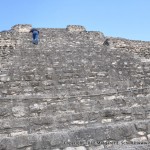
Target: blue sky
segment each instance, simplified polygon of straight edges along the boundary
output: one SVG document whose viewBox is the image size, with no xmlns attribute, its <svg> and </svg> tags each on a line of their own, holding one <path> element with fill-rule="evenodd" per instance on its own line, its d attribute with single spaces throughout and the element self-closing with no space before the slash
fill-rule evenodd
<svg viewBox="0 0 150 150">
<path fill-rule="evenodd" d="M 60 28 L 66 28 L 67 25 L 81 25 L 85 27 L 87 31 L 98 31 L 103 32 L 105 36 L 120 37 L 129 39 L 146 41 L 150 41 L 150 0 L 0 0 L 1 7 L 0 12 L 0 31 L 5 30 L 9 30 L 13 25 L 20 24 L 32 24 L 33 27 Z"/>
</svg>

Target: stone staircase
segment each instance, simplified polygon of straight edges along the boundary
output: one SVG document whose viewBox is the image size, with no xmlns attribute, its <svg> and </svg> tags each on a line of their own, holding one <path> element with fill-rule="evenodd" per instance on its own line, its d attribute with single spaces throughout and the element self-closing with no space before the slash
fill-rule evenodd
<svg viewBox="0 0 150 150">
<path fill-rule="evenodd" d="M 129 150 L 146 150 L 150 149 L 150 98 L 149 77 L 150 73 L 149 64 L 149 59 L 142 58 L 133 52 L 126 51 L 126 49 L 115 48 L 111 46 L 107 46 L 103 45 L 105 38 L 103 34 L 99 32 L 89 32 L 85 31 L 84 27 L 78 26 L 69 26 L 65 29 L 49 29 L 39 28 L 40 34 L 40 40 L 38 45 L 32 45 L 32 36 L 28 32 L 31 26 L 27 25 L 23 26 L 17 25 L 11 31 L 4 33 L 0 33 L 1 40 L 0 45 L 0 100 L 0 150 L 107 150 Z M 9 47 L 13 44 L 13 48 Z"/>
</svg>

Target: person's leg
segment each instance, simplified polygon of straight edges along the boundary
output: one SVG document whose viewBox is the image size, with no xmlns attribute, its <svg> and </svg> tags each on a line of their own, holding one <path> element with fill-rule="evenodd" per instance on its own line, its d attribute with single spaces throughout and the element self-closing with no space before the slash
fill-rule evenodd
<svg viewBox="0 0 150 150">
<path fill-rule="evenodd" d="M 37 45 L 38 43 L 38 31 L 35 36 L 35 41 Z"/>
<path fill-rule="evenodd" d="M 33 44 L 38 44 L 38 33 L 39 32 L 35 31 L 33 33 Z"/>
<path fill-rule="evenodd" d="M 35 44 L 35 39 L 36 35 L 34 31 L 33 34 L 33 42 L 32 40 L 33 44 Z"/>
</svg>

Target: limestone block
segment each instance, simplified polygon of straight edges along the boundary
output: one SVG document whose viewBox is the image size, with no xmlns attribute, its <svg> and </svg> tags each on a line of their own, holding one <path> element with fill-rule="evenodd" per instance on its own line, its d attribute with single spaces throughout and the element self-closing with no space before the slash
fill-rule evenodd
<svg viewBox="0 0 150 150">
<path fill-rule="evenodd" d="M 100 150 L 104 149 L 104 145 L 99 145 L 101 146 L 91 147 L 90 146 L 89 150 Z"/>
<path fill-rule="evenodd" d="M 38 104 L 36 103 L 34 104 L 29 106 L 31 112 L 35 112 L 40 111 L 47 107 L 47 103 L 45 102 L 43 103 Z"/>
<path fill-rule="evenodd" d="M 104 97 L 104 100 L 113 100 L 117 97 L 113 96 L 108 96 Z"/>
<path fill-rule="evenodd" d="M 147 135 L 149 142 L 150 140 L 150 134 Z"/>
<path fill-rule="evenodd" d="M 150 122 L 148 125 L 148 129 L 147 127 L 148 131 L 147 131 L 150 135 Z"/>
<path fill-rule="evenodd" d="M 10 114 L 10 110 L 7 108 L 0 108 L 0 116 L 8 116 Z"/>
<path fill-rule="evenodd" d="M 134 138 L 130 141 L 133 142 L 147 142 L 147 138 L 144 136 L 138 138 Z"/>
<path fill-rule="evenodd" d="M 8 137 L 8 134 L 0 134 L 0 138 L 4 138 Z"/>
<path fill-rule="evenodd" d="M 70 124 L 77 124 L 78 125 L 85 124 L 85 121 L 81 121 L 83 120 L 79 121 L 74 121 Z"/>
<path fill-rule="evenodd" d="M 146 133 L 147 132 L 140 131 L 139 130 L 138 135 L 144 136 Z"/>
<path fill-rule="evenodd" d="M 86 148 L 82 146 L 78 146 L 80 147 L 68 147 L 63 150 L 86 150 Z"/>
<path fill-rule="evenodd" d="M 79 32 L 86 31 L 86 30 L 83 26 L 77 25 L 68 25 L 66 29 L 67 31 L 74 32 Z"/>
<path fill-rule="evenodd" d="M 17 131 L 19 132 L 15 132 L 11 133 L 11 136 L 18 136 L 23 135 L 27 135 L 29 133 L 26 131 Z"/>
<path fill-rule="evenodd" d="M 29 32 L 31 30 L 32 26 L 33 25 L 27 24 L 19 24 L 14 26 L 10 29 L 17 31 L 18 32 Z"/>
<path fill-rule="evenodd" d="M 13 107 L 12 110 L 14 116 L 17 117 L 22 117 L 26 115 L 26 111 L 24 107 L 25 106 L 15 106 L 17 107 Z"/>
<path fill-rule="evenodd" d="M 10 77 L 8 76 L 6 75 L 8 74 L 2 74 L 4 75 L 0 75 L 0 81 L 4 82 L 9 81 L 10 81 Z"/>
<path fill-rule="evenodd" d="M 109 118 L 114 116 L 115 115 L 115 111 L 111 109 L 104 109 L 103 113 L 102 114 L 103 117 L 109 117 Z"/>
<path fill-rule="evenodd" d="M 137 130 L 142 131 L 146 131 L 147 127 L 148 126 L 144 123 L 136 123 L 136 126 Z"/>
<path fill-rule="evenodd" d="M 33 148 L 32 147 L 28 147 L 24 150 L 33 150 Z"/>
<path fill-rule="evenodd" d="M 108 123 L 112 122 L 112 119 L 104 119 L 103 118 L 102 123 Z"/>
</svg>

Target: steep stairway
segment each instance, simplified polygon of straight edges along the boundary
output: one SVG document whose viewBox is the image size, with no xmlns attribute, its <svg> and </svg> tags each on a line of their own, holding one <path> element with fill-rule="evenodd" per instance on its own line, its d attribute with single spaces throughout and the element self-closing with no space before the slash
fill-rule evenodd
<svg viewBox="0 0 150 150">
<path fill-rule="evenodd" d="M 78 26 L 72 31 L 69 29 L 49 29 L 39 28 L 40 34 L 40 40 L 38 45 L 32 44 L 32 35 L 28 32 L 21 32 L 13 31 L 6 33 L 1 33 L 1 43 L 0 60 L 1 64 L 0 81 L 0 135 L 0 150 L 51 150 L 103 150 L 110 149 L 114 150 L 119 149 L 140 149 L 142 150 L 149 149 L 150 133 L 150 111 L 149 74 L 150 72 L 148 59 L 144 59 L 133 52 L 129 52 L 123 49 L 103 45 L 105 38 L 102 33 L 82 31 Z M 10 38 L 4 45 L 4 37 Z M 14 45 L 13 49 L 10 45 Z"/>
</svg>

